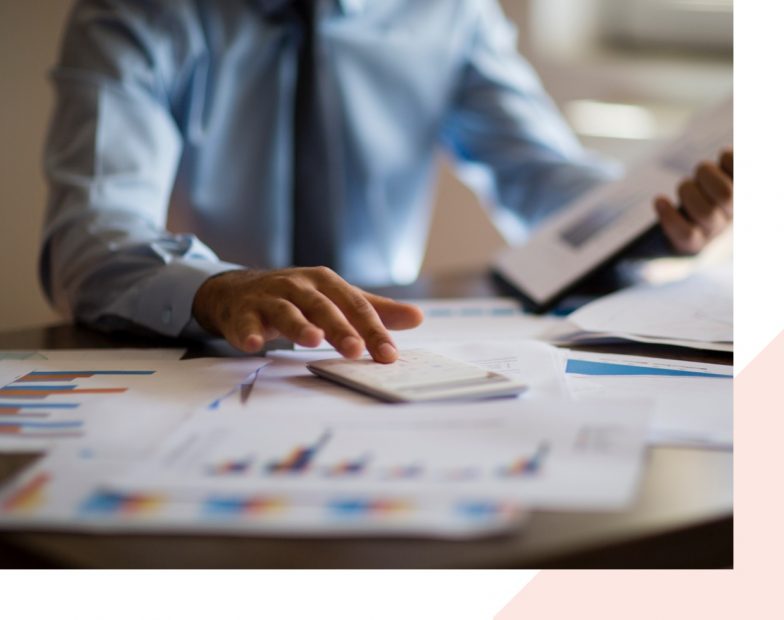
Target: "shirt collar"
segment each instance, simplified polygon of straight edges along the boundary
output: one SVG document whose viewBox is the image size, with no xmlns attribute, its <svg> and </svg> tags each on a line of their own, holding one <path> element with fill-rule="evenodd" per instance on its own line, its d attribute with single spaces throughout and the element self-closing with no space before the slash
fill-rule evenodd
<svg viewBox="0 0 784 620">
<path fill-rule="evenodd" d="M 338 0 L 338 4 L 340 5 L 342 9 L 345 14 L 353 14 L 361 12 L 365 8 L 367 0 Z"/>
</svg>

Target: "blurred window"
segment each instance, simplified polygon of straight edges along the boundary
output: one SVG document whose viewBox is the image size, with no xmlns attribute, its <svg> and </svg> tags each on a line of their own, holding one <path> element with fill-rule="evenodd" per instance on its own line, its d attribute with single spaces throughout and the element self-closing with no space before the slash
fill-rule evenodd
<svg viewBox="0 0 784 620">
<path fill-rule="evenodd" d="M 639 47 L 663 47 L 716 52 L 726 52 L 732 49 L 733 0 L 601 0 L 601 37 L 610 43 Z"/>
</svg>

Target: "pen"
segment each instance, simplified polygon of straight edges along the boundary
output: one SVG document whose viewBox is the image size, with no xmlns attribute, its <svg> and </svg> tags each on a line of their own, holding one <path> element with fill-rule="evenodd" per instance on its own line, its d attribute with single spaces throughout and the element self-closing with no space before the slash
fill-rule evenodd
<svg viewBox="0 0 784 620">
<path fill-rule="evenodd" d="M 242 382 L 234 386 L 231 390 L 208 405 L 208 409 L 215 410 L 219 409 L 222 402 L 239 391 L 240 397 L 240 402 L 244 405 L 247 401 L 252 391 L 254 385 L 263 366 L 260 366 Z"/>
<path fill-rule="evenodd" d="M 240 384 L 240 400 L 243 405 L 247 402 L 249 398 L 259 374 L 261 368 L 257 368 L 254 372 L 250 377 Z"/>
</svg>

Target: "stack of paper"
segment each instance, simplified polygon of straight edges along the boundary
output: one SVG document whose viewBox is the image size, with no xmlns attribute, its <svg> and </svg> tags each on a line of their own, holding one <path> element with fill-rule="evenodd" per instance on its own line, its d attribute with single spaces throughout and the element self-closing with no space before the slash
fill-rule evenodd
<svg viewBox="0 0 784 620">
<path fill-rule="evenodd" d="M 16 361 L 0 361 L 0 450 L 9 451 L 49 450 L 64 444 L 78 444 L 83 451 L 96 455 L 103 454 L 117 458 L 144 452 L 196 408 L 215 398 L 215 394 L 239 381 L 265 362 L 261 360 L 236 360 L 198 359 L 183 361 L 140 360 L 136 359 L 108 361 L 89 356 L 56 361 L 32 359 Z"/>
<path fill-rule="evenodd" d="M 0 497 L 0 528 L 54 529 L 106 532 L 126 532 L 219 533 L 223 535 L 296 535 L 303 536 L 392 534 L 443 537 L 460 537 L 486 535 L 518 527 L 527 514 L 516 505 L 502 501 L 491 502 L 457 498 L 425 498 L 417 494 L 336 495 L 326 492 L 300 494 L 293 490 L 270 492 L 217 492 L 207 489 L 128 491 L 114 490 L 106 481 L 125 472 L 128 463 L 102 459 L 84 460 L 56 452 L 22 473 Z"/>
<path fill-rule="evenodd" d="M 262 533 L 336 534 L 379 532 L 417 532 L 447 536 L 487 533 L 514 526 L 528 508 L 619 509 L 632 500 L 640 470 L 646 411 L 621 403 L 581 406 L 561 402 L 508 400 L 476 406 L 391 407 L 391 411 L 353 409 L 315 416 L 308 407 L 275 412 L 202 411 L 179 427 L 150 458 L 108 468 L 106 460 L 67 459 L 61 451 L 35 467 L 1 498 L 3 512 L 0 521 L 10 526 L 121 529 L 256 531 Z"/>
<path fill-rule="evenodd" d="M 570 351 L 562 351 L 567 388 L 577 401 L 638 398 L 650 401 L 653 405 L 653 413 L 649 421 L 648 444 L 686 445 L 694 447 L 731 448 L 733 443 L 733 405 L 732 390 L 733 366 L 642 357 Z"/>
<path fill-rule="evenodd" d="M 520 527 L 530 509 L 606 510 L 623 508 L 633 501 L 646 445 L 665 443 L 715 448 L 732 447 L 731 367 L 563 350 L 536 339 L 549 330 L 563 328 L 563 319 L 528 317 L 512 299 L 424 302 L 427 320 L 423 328 L 397 336 L 398 346 L 424 348 L 508 375 L 529 385 L 522 397 L 448 404 L 390 405 L 314 377 L 304 363 L 337 354 L 333 351 L 275 351 L 262 358 L 171 361 L 153 353 L 146 360 L 137 352 L 109 360 L 92 352 L 24 352 L 0 362 L 0 449 L 47 449 L 49 454 L 0 491 L 0 528 L 57 528 L 96 531 L 156 531 L 308 536 L 385 534 L 460 537 L 487 535 Z M 709 273 L 659 291 L 639 289 L 597 302 L 572 316 L 586 328 L 599 328 L 603 320 L 624 337 L 688 342 L 695 346 L 731 343 L 731 317 L 724 300 L 731 283 L 723 272 Z"/>
<path fill-rule="evenodd" d="M 732 351 L 733 345 L 732 265 L 728 263 L 700 272 L 680 281 L 657 285 L 639 285 L 603 297 L 582 307 L 570 315 L 567 323 L 557 326 L 544 336 L 553 343 L 584 344 L 617 338 L 641 342 L 720 351 Z"/>
<path fill-rule="evenodd" d="M 205 376 L 188 362 L 174 380 L 163 361 L 148 365 L 167 389 L 143 388 L 145 379 L 123 377 L 126 393 L 55 395 L 79 403 L 91 428 L 83 438 L 61 439 L 56 450 L 13 482 L 0 497 L 0 526 L 101 530 L 212 531 L 239 533 L 318 535 L 387 533 L 452 537 L 475 536 L 518 527 L 530 508 L 618 509 L 633 500 L 642 460 L 648 410 L 644 404 L 623 402 L 573 403 L 565 388 L 558 353 L 550 346 L 536 342 L 473 344 L 466 341 L 442 346 L 453 353 L 513 375 L 528 375 L 530 389 L 524 398 L 469 403 L 413 406 L 383 404 L 312 376 L 303 364 L 315 355 L 290 352 L 273 355 L 270 364 L 249 375 L 247 365 L 228 373 L 232 360 L 202 362 L 223 379 L 205 388 Z M 57 371 L 79 391 L 103 369 L 114 373 L 110 364 L 93 364 L 90 378 L 68 364 L 39 363 L 34 370 L 17 365 L 15 381 L 40 371 L 49 381 Z M 125 449 L 118 442 L 134 423 L 160 416 L 167 429 L 147 425 L 148 438 L 130 442 L 148 447 L 142 452 Z M 167 391 L 197 394 L 200 405 L 177 408 L 169 401 L 170 414 L 164 411 Z M 96 407 L 87 412 L 87 399 L 99 397 L 113 424 L 100 424 Z M 236 389 L 252 375 L 254 381 L 250 390 Z M 55 393 L 37 399 L 47 402 Z M 103 381 L 118 380 L 111 373 Z"/>
</svg>

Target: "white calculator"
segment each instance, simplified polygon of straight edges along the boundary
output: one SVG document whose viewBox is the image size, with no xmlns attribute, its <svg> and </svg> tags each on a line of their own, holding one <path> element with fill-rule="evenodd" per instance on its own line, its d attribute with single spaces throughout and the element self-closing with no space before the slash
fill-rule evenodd
<svg viewBox="0 0 784 620">
<path fill-rule="evenodd" d="M 517 395 L 528 389 L 526 385 L 495 372 L 489 371 L 479 366 L 456 360 L 422 349 L 400 351 L 398 360 L 391 364 L 378 363 L 369 358 L 350 360 L 332 358 L 308 363 L 307 368 L 314 374 L 383 400 L 391 402 L 416 402 L 450 400 L 463 400 Z"/>
</svg>

